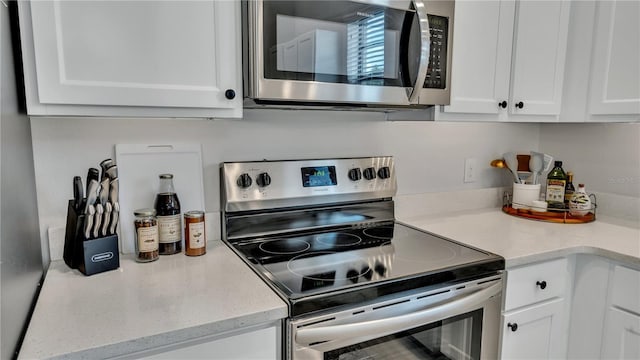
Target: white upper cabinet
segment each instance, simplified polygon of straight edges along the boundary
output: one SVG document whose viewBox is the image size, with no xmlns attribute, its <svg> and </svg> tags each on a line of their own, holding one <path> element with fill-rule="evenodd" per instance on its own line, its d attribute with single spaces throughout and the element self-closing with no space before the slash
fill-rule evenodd
<svg viewBox="0 0 640 360">
<path fill-rule="evenodd" d="M 516 22 L 514 36 L 511 78 L 510 105 L 509 110 L 512 114 L 555 115 L 560 114 L 568 31 L 569 27 L 570 1 L 519 1 L 516 10 Z"/>
<path fill-rule="evenodd" d="M 240 117 L 242 110 L 240 27 L 240 10 L 238 1 L 54 1 L 23 2 L 19 4 L 28 112 L 32 115 L 160 116 Z"/>
<path fill-rule="evenodd" d="M 640 1 L 618 1 L 598 1 L 594 39 L 594 45 L 592 59 L 589 113 L 596 115 L 617 114 L 640 114 Z"/>
<path fill-rule="evenodd" d="M 515 3 L 511 1 L 467 1 L 457 2 L 455 6 L 455 17 L 453 45 L 451 96 L 451 104 L 444 107 L 445 112 L 464 113 L 499 114 L 501 110 L 497 103 L 508 99 Z"/>
<path fill-rule="evenodd" d="M 456 3 L 452 72 L 451 105 L 443 107 L 436 117 L 441 120 L 470 119 L 465 113 L 474 115 L 474 119 L 494 120 L 541 121 L 541 116 L 528 118 L 520 115 L 547 115 L 546 121 L 555 121 L 560 113 L 567 39 L 569 26 L 570 1 L 461 1 Z"/>
</svg>

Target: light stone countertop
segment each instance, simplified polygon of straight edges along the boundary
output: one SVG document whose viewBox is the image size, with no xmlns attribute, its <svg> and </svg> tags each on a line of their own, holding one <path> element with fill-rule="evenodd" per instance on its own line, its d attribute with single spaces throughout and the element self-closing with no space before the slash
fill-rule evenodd
<svg viewBox="0 0 640 360">
<path fill-rule="evenodd" d="M 103 358 L 132 353 L 213 334 L 221 334 L 255 325 L 277 321 L 287 316 L 287 306 L 242 260 L 220 241 L 210 241 L 205 256 L 189 257 L 182 254 L 164 256 L 152 263 L 136 263 L 131 255 L 121 256 L 119 269 L 86 277 L 76 270 L 72 270 L 62 261 L 51 262 L 19 355 L 25 359 L 60 358 Z"/>
<path fill-rule="evenodd" d="M 398 218 L 399 222 L 475 247 L 504 256 L 507 268 L 574 254 L 589 254 L 598 255 L 623 262 L 640 265 L 640 229 L 617 224 L 617 220 L 599 216 L 594 222 L 582 224 L 572 224 L 554 223 L 531 220 L 502 213 L 501 207 L 448 212 L 441 214 L 424 214 L 415 216 L 407 215 Z"/>
<path fill-rule="evenodd" d="M 20 358 L 102 358 L 132 353 L 213 334 L 221 334 L 250 326 L 279 320 L 287 316 L 287 305 L 221 241 L 211 241 L 206 255 L 192 258 L 182 255 L 164 256 L 154 263 L 138 264 L 130 257 L 121 257 L 121 269 L 86 277 L 76 270 L 71 270 L 61 261 L 53 262 L 49 269 L 20 353 Z M 599 216 L 596 221 L 586 224 L 563 224 L 535 221 L 504 214 L 498 206 L 503 190 L 496 188 L 454 193 L 443 193 L 401 196 L 396 203 L 398 221 L 505 257 L 507 268 L 574 254 L 593 254 L 640 266 L 640 226 L 626 226 L 616 219 Z"/>
</svg>

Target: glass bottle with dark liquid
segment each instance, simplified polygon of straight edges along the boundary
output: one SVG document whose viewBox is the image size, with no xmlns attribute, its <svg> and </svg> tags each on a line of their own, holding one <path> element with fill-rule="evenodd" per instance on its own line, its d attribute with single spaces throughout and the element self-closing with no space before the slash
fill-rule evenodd
<svg viewBox="0 0 640 360">
<path fill-rule="evenodd" d="M 182 240 L 181 211 L 179 200 L 174 188 L 172 174 L 159 174 L 160 182 L 160 188 L 155 200 L 154 207 L 157 214 L 157 218 L 159 234 L 159 255 L 167 255 L 180 253 L 182 248 L 181 244 Z"/>
</svg>

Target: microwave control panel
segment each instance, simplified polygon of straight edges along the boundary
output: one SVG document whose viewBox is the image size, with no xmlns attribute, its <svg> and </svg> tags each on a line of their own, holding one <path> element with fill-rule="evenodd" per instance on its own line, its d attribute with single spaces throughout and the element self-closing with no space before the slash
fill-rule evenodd
<svg viewBox="0 0 640 360">
<path fill-rule="evenodd" d="M 448 31 L 449 18 L 435 15 L 428 15 L 429 26 L 431 37 L 431 42 L 429 58 L 429 64 L 425 81 L 424 88 L 446 89 L 446 78 Z"/>
</svg>

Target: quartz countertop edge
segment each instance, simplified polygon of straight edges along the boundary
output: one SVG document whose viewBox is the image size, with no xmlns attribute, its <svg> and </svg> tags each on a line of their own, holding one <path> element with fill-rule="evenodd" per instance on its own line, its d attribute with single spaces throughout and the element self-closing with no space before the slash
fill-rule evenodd
<svg viewBox="0 0 640 360">
<path fill-rule="evenodd" d="M 637 227 L 621 225 L 615 219 L 599 218 L 592 222 L 581 224 L 568 224 L 531 220 L 506 214 L 498 207 L 416 216 L 407 216 L 396 219 L 401 223 L 477 248 L 505 257 L 506 269 L 575 254 L 587 254 L 600 256 L 636 266 L 640 266 L 640 231 Z"/>
<path fill-rule="evenodd" d="M 51 262 L 18 357 L 27 359 L 106 358 L 135 354 L 205 337 L 223 337 L 246 329 L 276 322 L 288 316 L 287 304 L 265 283 L 227 246 L 220 241 L 210 241 L 205 256 L 189 257 L 182 254 L 163 256 L 151 263 L 136 263 L 132 255 L 121 255 L 119 269 L 84 277 L 78 270 L 72 270 L 62 261 Z"/>
</svg>

